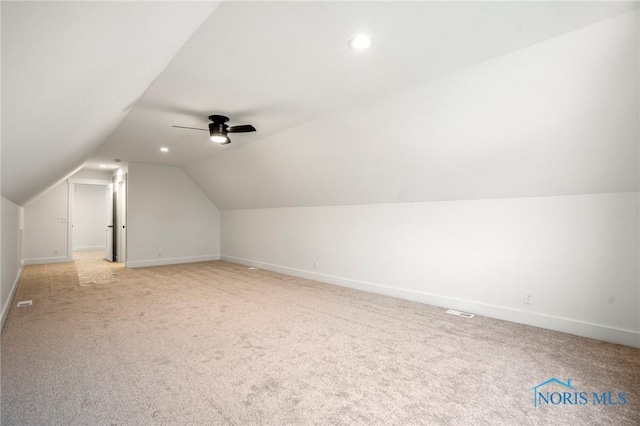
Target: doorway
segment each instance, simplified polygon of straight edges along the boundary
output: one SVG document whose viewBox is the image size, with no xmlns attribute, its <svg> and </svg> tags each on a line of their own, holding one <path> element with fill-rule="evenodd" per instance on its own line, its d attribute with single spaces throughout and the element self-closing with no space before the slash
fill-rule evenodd
<svg viewBox="0 0 640 426">
<path fill-rule="evenodd" d="M 73 248 L 74 252 L 88 252 L 103 251 L 105 246 L 104 231 L 103 231 L 106 218 L 106 205 L 104 195 L 104 187 L 101 185 L 95 185 L 75 183 L 73 188 L 74 204 L 74 212 L 72 225 L 73 229 Z"/>
<path fill-rule="evenodd" d="M 68 237 L 69 253 L 73 254 L 74 259 L 80 259 L 87 260 L 88 257 L 122 263 L 126 262 L 126 175 L 120 172 L 113 177 L 112 181 L 95 179 L 69 179 L 69 218 Z"/>
</svg>

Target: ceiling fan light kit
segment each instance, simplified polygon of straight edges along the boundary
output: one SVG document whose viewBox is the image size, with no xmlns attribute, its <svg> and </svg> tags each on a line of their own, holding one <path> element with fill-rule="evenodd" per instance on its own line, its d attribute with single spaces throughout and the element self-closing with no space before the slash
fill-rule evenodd
<svg viewBox="0 0 640 426">
<path fill-rule="evenodd" d="M 231 143 L 227 135 L 227 130 L 225 129 L 226 125 L 219 122 L 213 122 L 209 124 L 210 138 L 212 142 L 222 144 Z M 220 117 L 218 116 L 210 116 L 213 117 Z"/>
<path fill-rule="evenodd" d="M 208 117 L 211 122 L 208 130 L 210 134 L 210 138 L 212 142 L 222 145 L 225 145 L 231 143 L 228 133 L 238 133 L 255 132 L 256 130 L 254 126 L 250 125 L 245 125 L 229 126 L 226 124 L 229 120 L 228 116 L 218 115 L 211 115 Z M 207 129 L 196 128 L 180 126 L 174 126 L 172 127 L 195 130 L 202 130 L 206 131 Z"/>
<path fill-rule="evenodd" d="M 212 134 L 210 138 L 212 142 L 222 144 L 230 143 L 230 139 L 226 136 L 221 134 Z"/>
</svg>

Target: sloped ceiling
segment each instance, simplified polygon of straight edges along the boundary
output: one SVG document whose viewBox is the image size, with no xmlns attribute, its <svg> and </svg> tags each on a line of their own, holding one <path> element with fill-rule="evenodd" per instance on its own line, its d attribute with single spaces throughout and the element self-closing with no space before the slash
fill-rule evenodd
<svg viewBox="0 0 640 426">
<path fill-rule="evenodd" d="M 393 92 L 368 103 L 351 107 L 228 151 L 187 165 L 186 170 L 203 188 L 221 209 L 233 209 L 503 198 L 637 191 L 639 182 L 638 85 L 638 13 L 631 12 L 406 89 Z"/>
<path fill-rule="evenodd" d="M 228 2 L 220 5 L 172 3 L 73 3 L 42 10 L 27 3 L 3 8 L 3 90 L 2 108 L 3 113 L 2 195 L 21 204 L 87 160 L 87 169 L 113 163 L 113 159 L 182 166 L 221 209 L 430 200 L 547 194 L 554 178 L 566 182 L 559 192 L 613 190 L 630 187 L 630 177 L 637 169 L 637 146 L 628 141 L 634 137 L 630 115 L 637 109 L 637 77 L 634 98 L 620 94 L 638 70 L 628 43 L 637 43 L 637 20 L 624 33 L 605 28 L 584 63 L 598 62 L 600 53 L 616 64 L 597 98 L 619 109 L 632 106 L 626 115 L 590 109 L 591 114 L 567 118 L 567 126 L 549 127 L 555 110 L 521 112 L 504 128 L 491 105 L 512 101 L 523 104 L 509 89 L 528 91 L 522 95 L 539 100 L 582 72 L 572 72 L 571 48 L 584 48 L 581 40 L 567 39 L 557 53 L 535 49 L 545 41 L 637 8 L 637 3 L 523 2 Z M 620 128 L 612 155 L 586 127 L 587 150 L 574 144 L 557 146 L 557 135 L 604 112 L 608 125 L 597 130 Z M 206 127 L 208 114 L 229 114 L 232 124 L 254 123 L 259 132 L 233 136 L 231 146 L 211 145 L 205 132 L 176 129 L 171 125 Z M 601 184 L 602 167 L 582 181 L 574 176 L 594 167 L 594 158 L 601 154 L 619 170 Z M 373 47 L 366 51 L 350 51 L 346 41 L 360 31 L 372 35 Z M 600 68 L 571 84 L 571 91 L 587 86 L 603 74 Z M 532 131 L 504 154 L 498 147 L 524 131 Z M 527 68 L 537 56 L 544 63 L 559 61 L 552 69 Z M 509 81 L 520 67 L 532 85 Z M 578 161 L 570 176 L 561 170 L 569 157 Z M 542 182 L 536 177 L 541 166 L 552 171 Z M 486 139 L 508 131 L 508 135 L 487 146 Z M 507 83 L 492 91 L 492 83 L 504 77 Z M 529 48 L 527 60 L 518 61 L 518 52 Z M 547 151 L 562 154 L 549 165 Z M 614 50 L 602 47 L 602 39 L 614 44 Z M 158 147 L 167 146 L 171 152 L 162 155 Z M 479 127 L 487 131 L 474 138 Z M 488 109 L 477 101 L 486 98 Z M 510 180 L 521 184 L 503 185 Z"/>
<path fill-rule="evenodd" d="M 2 195 L 20 205 L 83 165 L 90 155 L 117 127 L 133 105 L 191 35 L 216 7 L 218 3 L 196 2 L 191 3 L 153 2 L 8 2 L 2 1 Z"/>
</svg>

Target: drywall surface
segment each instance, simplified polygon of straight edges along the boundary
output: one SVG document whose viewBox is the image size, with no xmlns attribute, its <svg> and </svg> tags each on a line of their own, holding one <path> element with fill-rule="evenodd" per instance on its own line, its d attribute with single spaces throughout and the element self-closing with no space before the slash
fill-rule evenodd
<svg viewBox="0 0 640 426">
<path fill-rule="evenodd" d="M 214 2 L 2 2 L 2 52 L 4 61 L 2 73 L 3 145 L 2 166 L 3 172 L 2 195 L 22 205 L 86 160 L 89 154 L 99 146 L 129 112 L 129 106 L 139 98 L 197 28 L 218 5 Z"/>
<path fill-rule="evenodd" d="M 640 314 L 638 182 L 639 172 L 639 45 L 638 11 L 624 14 L 391 95 L 334 114 L 187 166 L 187 171 L 222 210 L 222 259 L 343 285 L 528 324 L 640 347 Z M 524 291 L 533 294 L 533 304 L 524 304 Z"/>
<path fill-rule="evenodd" d="M 246 145 L 235 142 L 225 152 L 188 165 L 186 171 L 222 210 L 256 208 L 408 202 L 560 195 L 638 191 L 638 12 L 634 11 L 601 22 L 364 104 L 341 111 Z"/>
<path fill-rule="evenodd" d="M 72 174 L 72 178 L 77 179 L 87 179 L 102 180 L 111 181 L 112 179 L 113 172 L 97 170 L 83 170 L 85 169 L 77 171 L 73 176 Z"/>
<path fill-rule="evenodd" d="M 52 263 L 72 260 L 71 253 L 68 253 L 68 182 L 64 181 L 45 192 L 25 206 L 25 230 L 24 235 L 25 257 L 26 263 Z"/>
<path fill-rule="evenodd" d="M 640 306 L 638 234 L 638 192 L 566 196 L 345 206 L 231 210 L 222 212 L 222 258 L 228 260 L 385 294 L 621 343 L 640 346 Z M 533 293 L 533 305 L 524 304 L 524 291 Z"/>
<path fill-rule="evenodd" d="M 128 231 L 127 236 L 127 267 L 145 266 L 219 259 L 220 213 L 218 209 L 185 173 L 181 168 L 135 163 L 129 163 L 128 169 L 127 186 L 128 195 L 127 214 Z"/>
<path fill-rule="evenodd" d="M 106 198 L 105 191 L 105 186 L 97 185 L 75 184 L 74 221 L 73 234 L 74 242 L 73 246 L 74 250 L 97 250 L 104 249 L 105 245 Z"/>
<path fill-rule="evenodd" d="M 64 180 L 25 204 L 24 257 L 26 264 L 64 262 L 73 260 L 72 253 L 69 252 L 69 203 L 69 180 Z M 86 179 L 111 181 L 111 172 L 80 170 L 68 178 L 72 180 L 77 179 Z M 104 207 L 104 194 L 101 202 Z"/>
<path fill-rule="evenodd" d="M 1 200 L 1 247 L 2 247 L 0 300 L 2 312 L 2 324 L 10 308 L 12 298 L 19 281 L 22 269 L 21 244 L 22 246 L 21 236 L 24 225 L 23 221 L 24 209 L 3 197 Z"/>
</svg>

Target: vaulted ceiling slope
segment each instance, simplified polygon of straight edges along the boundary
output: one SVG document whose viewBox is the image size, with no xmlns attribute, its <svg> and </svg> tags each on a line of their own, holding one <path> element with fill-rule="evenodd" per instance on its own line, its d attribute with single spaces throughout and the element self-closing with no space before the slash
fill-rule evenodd
<svg viewBox="0 0 640 426">
<path fill-rule="evenodd" d="M 638 191 L 639 134 L 638 12 L 632 11 L 416 86 L 394 92 L 369 103 L 352 107 L 275 134 L 186 166 L 187 172 L 198 182 L 221 209 L 240 209 L 265 207 L 333 205 L 540 196 L 631 191 Z"/>
<path fill-rule="evenodd" d="M 226 2 L 221 4 L 185 45 L 149 88 L 117 129 L 91 158 L 90 167 L 117 157 L 135 161 L 184 166 L 200 159 L 217 155 L 225 156 L 239 147 L 355 105 L 365 104 L 397 91 L 569 32 L 633 8 L 635 3 L 509 2 Z M 171 128 L 172 124 L 206 129 L 209 115 L 218 113 L 229 115 L 232 124 L 254 123 L 259 132 L 232 137 L 234 144 L 222 147 L 208 143 L 207 132 Z M 348 49 L 347 41 L 361 31 L 373 38 L 373 46 L 365 52 Z M 171 149 L 170 156 L 159 153 L 160 145 Z"/>
<path fill-rule="evenodd" d="M 195 2 L 8 2 L 2 1 L 2 195 L 19 204 L 23 204 L 82 165 L 93 152 L 119 124 L 133 105 L 191 35 L 216 7 L 217 3 Z"/>
<path fill-rule="evenodd" d="M 593 166 L 589 159 L 603 151 L 587 125 L 588 154 L 576 152 L 578 135 L 571 135 L 571 144 L 552 144 L 573 127 L 548 125 L 590 119 L 600 112 L 587 95 L 562 108 L 577 107 L 585 115 L 551 116 L 555 105 L 552 92 L 568 93 L 596 83 L 597 99 L 613 102 L 616 111 L 634 102 L 620 94 L 620 88 L 631 81 L 629 43 L 637 43 L 637 21 L 617 35 L 613 28 L 593 40 L 595 49 L 579 40 L 538 54 L 536 48 L 559 37 L 637 8 L 637 2 L 224 2 L 217 7 L 203 3 L 89 3 L 60 3 L 51 9 L 11 5 L 8 18 L 3 4 L 3 63 L 10 63 L 8 76 L 3 72 L 3 110 L 10 110 L 6 123 L 3 115 L 2 194 L 11 200 L 22 203 L 86 160 L 89 168 L 118 159 L 183 167 L 218 206 L 222 209 L 426 200 L 531 193 L 518 183 L 510 191 L 498 190 L 503 181 L 528 182 L 535 168 L 548 165 L 539 154 L 551 148 L 558 168 L 574 150 L 581 168 Z M 231 146 L 211 145 L 205 132 L 177 129 L 171 125 L 206 127 L 208 114 L 229 114 L 232 124 L 253 123 L 259 130 L 253 134 L 233 135 Z M 597 129 L 603 131 L 620 124 L 621 147 L 605 158 L 608 163 L 629 152 L 629 112 L 622 112 Z M 370 34 L 374 43 L 368 51 L 350 51 L 346 41 L 361 31 Z M 610 75 L 601 68 L 582 70 L 575 67 L 598 64 L 600 52 L 616 62 Z M 499 62 L 530 48 L 535 53 L 515 63 Z M 606 186 L 619 188 L 630 172 L 626 162 L 617 175 L 625 176 Z M 180 45 L 203 20 L 202 24 L 179 50 Z M 621 43 L 609 51 L 602 43 Z M 171 149 L 167 155 L 159 152 L 160 145 Z M 537 66 L 535 56 L 540 55 L 544 66 Z M 562 89 L 566 78 L 572 89 Z M 475 192 L 474 187 L 494 188 Z"/>
</svg>

